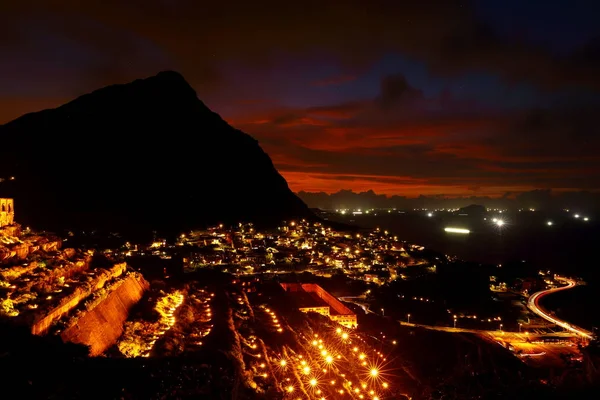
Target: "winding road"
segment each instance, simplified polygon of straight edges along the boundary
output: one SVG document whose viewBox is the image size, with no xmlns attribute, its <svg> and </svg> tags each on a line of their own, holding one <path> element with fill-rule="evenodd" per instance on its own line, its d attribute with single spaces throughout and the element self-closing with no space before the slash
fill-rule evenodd
<svg viewBox="0 0 600 400">
<path fill-rule="evenodd" d="M 566 278 L 557 278 L 555 279 L 560 282 L 565 282 L 566 286 L 559 287 L 536 292 L 529 297 L 527 307 L 533 312 L 542 318 L 559 326 L 571 332 L 581 336 L 587 339 L 593 339 L 593 334 L 589 331 L 571 324 L 567 322 L 557 318 L 541 307 L 539 303 L 540 299 L 547 295 L 561 291 L 570 289 L 576 286 L 577 284 L 574 280 Z"/>
</svg>

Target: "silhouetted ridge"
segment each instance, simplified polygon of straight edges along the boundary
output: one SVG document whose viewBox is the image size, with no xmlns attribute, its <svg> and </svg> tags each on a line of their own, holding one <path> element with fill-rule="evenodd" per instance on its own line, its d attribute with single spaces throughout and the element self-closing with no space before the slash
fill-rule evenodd
<svg viewBox="0 0 600 400">
<path fill-rule="evenodd" d="M 167 71 L 149 78 L 137 80 L 128 84 L 112 85 L 82 96 L 58 108 L 25 115 L 0 127 L 0 177 L 15 176 L 15 181 L 0 183 L 0 191 L 15 197 L 18 219 L 24 223 L 42 227 L 54 228 L 159 229 L 184 229 L 206 223 L 239 221 L 274 222 L 283 218 L 312 216 L 303 202 L 292 193 L 256 140 L 244 133 L 231 127 L 198 99 L 196 93 L 179 73 Z"/>
</svg>

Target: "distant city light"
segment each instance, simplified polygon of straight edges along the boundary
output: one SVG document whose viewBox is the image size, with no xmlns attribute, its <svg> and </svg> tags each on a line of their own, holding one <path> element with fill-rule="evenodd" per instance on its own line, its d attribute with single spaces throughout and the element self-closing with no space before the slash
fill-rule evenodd
<svg viewBox="0 0 600 400">
<path fill-rule="evenodd" d="M 433 215 L 434 214 L 430 212 L 426 215 L 429 217 L 432 217 Z"/>
<path fill-rule="evenodd" d="M 499 220 L 496 221 L 496 225 L 498 226 L 502 226 L 504 225 L 504 221 L 499 219 Z"/>
<path fill-rule="evenodd" d="M 461 228 L 447 227 L 444 230 L 449 233 L 453 233 L 468 234 L 470 233 L 470 230 Z"/>
<path fill-rule="evenodd" d="M 579 214 L 575 214 L 574 217 L 576 218 L 580 218 L 580 215 Z"/>
<path fill-rule="evenodd" d="M 547 225 L 550 226 L 554 225 L 553 224 L 553 222 L 551 221 L 547 221 Z"/>
<path fill-rule="evenodd" d="M 584 217 L 583 220 L 585 221 L 589 221 L 589 218 L 588 217 Z"/>
</svg>

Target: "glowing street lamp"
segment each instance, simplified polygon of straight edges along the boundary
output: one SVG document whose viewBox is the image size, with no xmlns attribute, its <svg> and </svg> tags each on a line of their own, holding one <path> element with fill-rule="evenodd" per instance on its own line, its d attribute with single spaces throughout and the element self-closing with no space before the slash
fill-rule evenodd
<svg viewBox="0 0 600 400">
<path fill-rule="evenodd" d="M 453 327 L 456 328 L 457 318 L 457 317 L 455 314 L 453 317 Z"/>
<path fill-rule="evenodd" d="M 410 320 L 411 314 L 407 314 L 407 323 L 410 323 Z"/>
</svg>

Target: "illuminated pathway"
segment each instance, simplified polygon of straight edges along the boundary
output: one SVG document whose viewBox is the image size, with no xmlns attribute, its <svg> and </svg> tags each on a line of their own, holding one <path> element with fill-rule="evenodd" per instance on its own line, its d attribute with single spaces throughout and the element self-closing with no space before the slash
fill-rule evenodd
<svg viewBox="0 0 600 400">
<path fill-rule="evenodd" d="M 553 316 L 545 310 L 539 305 L 539 300 L 546 295 L 570 289 L 576 286 L 576 281 L 566 278 L 556 278 L 557 281 L 562 281 L 567 283 L 567 285 L 534 293 L 529 297 L 527 307 L 533 312 L 544 319 L 557 325 L 569 331 L 588 339 L 592 339 L 593 337 L 592 333 L 584 329 L 568 323 Z"/>
<path fill-rule="evenodd" d="M 180 291 L 176 291 L 165 296 L 158 301 L 155 309 L 158 313 L 160 317 L 159 322 L 159 330 L 153 338 L 146 348 L 146 352 L 142 357 L 149 357 L 152 350 L 157 340 L 175 325 L 176 321 L 174 314 L 176 310 L 180 307 L 184 300 L 184 295 Z"/>
</svg>

